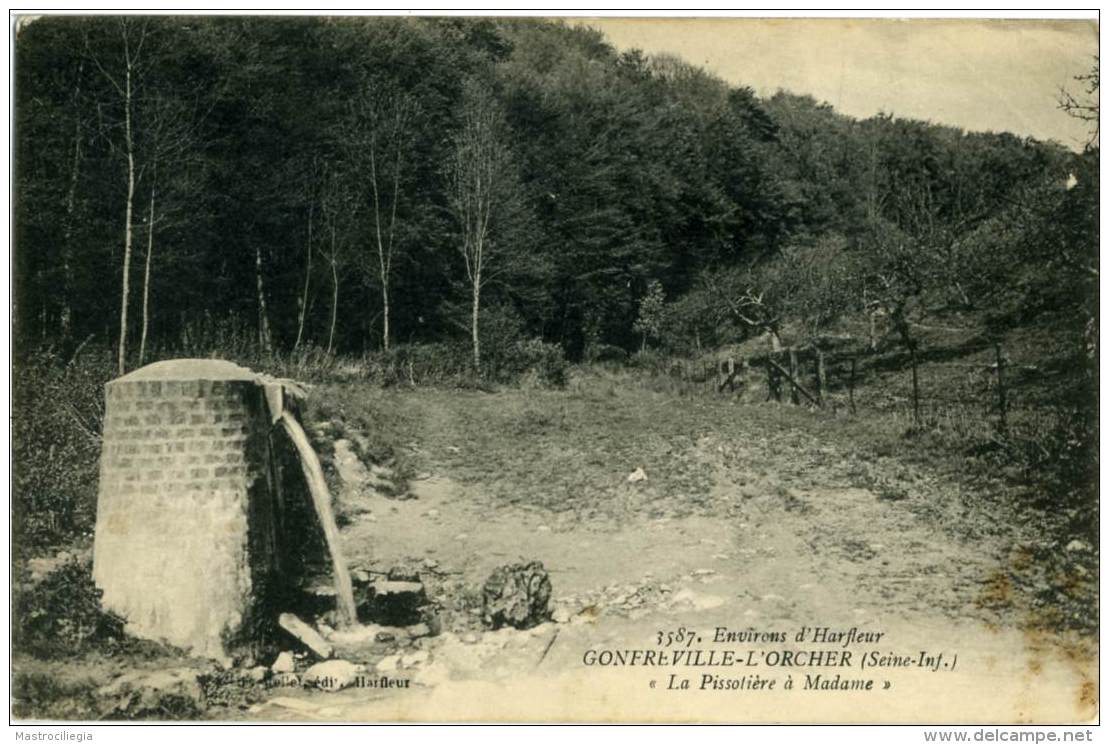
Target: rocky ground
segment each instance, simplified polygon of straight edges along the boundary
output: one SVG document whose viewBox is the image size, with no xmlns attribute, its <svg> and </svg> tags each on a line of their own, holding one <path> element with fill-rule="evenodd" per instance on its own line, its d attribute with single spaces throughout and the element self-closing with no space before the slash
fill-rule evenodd
<svg viewBox="0 0 1109 745">
<path fill-rule="evenodd" d="M 229 716 L 256 719 L 307 719 L 541 717 L 681 719 L 889 719 L 1014 718 L 1028 721 L 1089 718 L 1096 687 L 1096 642 L 1058 622 L 1066 614 L 1092 613 L 1098 563 L 1092 545 L 1077 538 L 1061 546 L 1025 515 L 925 465 L 870 453 L 804 428 L 804 413 L 783 420 L 777 407 L 675 402 L 666 397 L 584 396 L 579 406 L 525 391 L 480 396 L 419 391 L 406 400 L 414 426 L 396 459 L 388 465 L 362 463 L 359 444 L 343 438 L 333 443 L 345 548 L 356 573 L 380 577 L 394 567 L 406 567 L 423 581 L 434 621 L 428 635 L 375 625 L 324 631 L 339 657 L 350 662 L 341 692 L 291 686 Z M 814 625 L 882 631 L 884 652 L 943 650 L 963 667 L 949 675 L 899 671 L 890 678 L 907 698 L 811 699 L 799 710 L 793 698 L 745 698 L 743 710 L 705 696 L 674 701 L 675 693 L 649 693 L 653 671 L 585 667 L 582 657 L 589 648 L 658 648 L 658 632 L 694 628 L 705 651 L 716 628 L 787 631 Z M 499 565 L 541 560 L 553 585 L 550 621 L 522 630 L 483 627 L 481 585 Z M 568 691 L 592 690 L 609 704 L 567 702 Z M 402 690 L 369 686 L 380 678 L 405 682 Z M 404 484 L 397 460 L 408 466 L 412 477 Z M 670 417 L 674 403 L 690 415 Z"/>
<path fill-rule="evenodd" d="M 73 716 L 88 717 L 77 700 L 92 690 L 116 703 L 101 715 L 268 721 L 547 719 L 676 721 L 1086 721 L 1097 715 L 1097 555 L 1090 538 L 1057 531 L 1062 517 L 1018 506 L 997 482 L 961 476 L 957 467 L 919 456 L 910 439 L 877 450 L 855 422 L 795 407 L 654 392 L 597 381 L 565 391 L 507 390 L 495 394 L 429 390 L 391 392 L 350 385 L 314 393 L 345 402 L 312 422 L 313 438 L 324 453 L 342 526 L 341 537 L 362 609 L 359 625 L 341 625 L 327 576 L 313 587 L 318 607 L 304 616 L 314 638 L 290 635 L 272 659 L 242 659 L 231 669 L 120 657 L 63 663 L 68 679 L 94 681 L 73 691 Z M 811 647 L 792 638 L 804 626 L 882 635 L 880 643 L 824 647 L 893 656 L 944 655 L 936 669 L 879 669 L 864 674 L 889 687 L 876 691 L 782 690 L 786 675 L 803 682 L 806 673 L 860 677 L 861 671 L 773 667 L 764 655 Z M 541 561 L 550 583 L 549 614 L 524 628 L 489 628 L 487 580 L 499 567 Z M 626 650 L 660 651 L 679 647 L 691 653 L 730 650 L 764 660 L 753 668 L 622 667 L 587 664 L 592 653 Z M 776 689 L 715 689 L 702 675 L 733 679 L 743 687 L 776 677 Z M 717 642 L 718 629 L 755 636 L 732 643 Z M 376 432 L 370 432 L 372 412 L 392 412 Z M 397 444 L 388 452 L 371 440 L 388 436 Z"/>
</svg>

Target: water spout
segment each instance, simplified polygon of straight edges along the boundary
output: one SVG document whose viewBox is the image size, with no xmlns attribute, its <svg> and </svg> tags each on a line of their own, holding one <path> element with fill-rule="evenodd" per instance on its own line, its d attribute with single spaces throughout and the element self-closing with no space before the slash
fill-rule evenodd
<svg viewBox="0 0 1109 745">
<path fill-rule="evenodd" d="M 296 448 L 311 495 L 315 509 L 321 523 L 333 566 L 333 573 L 340 614 L 345 624 L 355 624 L 358 620 L 349 571 L 339 541 L 338 529 L 332 512 L 330 495 L 318 457 L 299 423 L 288 411 L 283 411 L 279 419 Z"/>
</svg>

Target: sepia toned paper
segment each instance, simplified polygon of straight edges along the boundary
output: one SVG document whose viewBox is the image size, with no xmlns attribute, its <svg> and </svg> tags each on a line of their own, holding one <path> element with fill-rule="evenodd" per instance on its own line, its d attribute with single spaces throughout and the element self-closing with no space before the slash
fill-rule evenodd
<svg viewBox="0 0 1109 745">
<path fill-rule="evenodd" d="M 391 467 L 362 464 L 359 454 L 372 448 L 344 430 L 322 459 L 335 500 L 354 500 L 363 512 L 324 529 L 331 549 L 322 563 L 341 562 L 354 584 L 421 583 L 430 603 L 464 615 L 463 605 L 480 608 L 499 566 L 541 561 L 550 583 L 549 617 L 524 629 L 483 627 L 477 610 L 469 627 L 420 628 L 420 618 L 396 624 L 302 617 L 344 667 L 328 668 L 341 678 L 305 686 L 304 672 L 321 657 L 299 632 L 277 630 L 294 670 L 275 672 L 275 659 L 224 654 L 218 625 L 241 614 L 235 596 L 214 593 L 215 584 L 245 582 L 254 544 L 239 559 L 217 562 L 215 534 L 237 541 L 255 526 L 235 501 L 210 514 L 199 501 L 187 521 L 128 523 L 140 500 L 106 500 L 104 489 L 131 483 L 128 467 L 101 455 L 100 510 L 95 536 L 66 551 L 97 563 L 93 575 L 107 602 L 131 609 L 130 629 L 154 635 L 177 634 L 200 651 L 171 664 L 88 658 L 13 662 L 15 673 L 44 665 L 56 677 L 112 674 L 98 695 L 142 698 L 156 672 L 170 691 L 197 670 L 241 670 L 258 676 L 256 693 L 233 706 L 193 713 L 191 721 L 278 722 L 442 722 L 1080 724 L 1099 717 L 1098 637 L 1053 616 L 1060 562 L 1097 554 L 1097 545 L 1041 542 L 1038 524 L 997 525 L 1011 514 L 987 499 L 992 487 L 947 469 L 864 454 L 827 424 L 796 424 L 736 441 L 707 414 L 701 426 L 679 435 L 659 424 L 657 435 L 685 454 L 663 467 L 687 469 L 694 508 L 662 489 L 656 465 L 620 449 L 622 423 L 613 423 L 611 446 L 580 438 L 590 399 L 609 381 L 574 383 L 564 391 L 408 391 L 420 417 L 465 420 L 460 407 L 502 406 L 533 462 L 478 474 L 482 442 L 442 438 L 432 423 L 424 440 L 392 445 L 426 455 L 435 470 L 411 474 L 404 500 L 382 488 Z M 594 27 L 620 52 L 637 48 L 656 59 L 678 58 L 766 101 L 782 91 L 811 98 L 857 121 L 883 115 L 970 131 L 1008 132 L 1078 152 L 1089 140 L 1089 125 L 1059 111 L 1059 91 L 1088 70 L 1099 46 L 1095 20 L 783 18 L 568 18 L 562 23 Z M 105 397 L 108 418 L 117 402 L 176 397 L 216 398 L 253 423 L 225 439 L 241 450 L 250 490 L 270 478 L 266 500 L 303 499 L 303 475 L 293 450 L 271 444 L 283 416 L 317 438 L 308 402 L 317 393 L 234 370 L 166 368 L 164 372 L 116 378 Z M 502 494 L 524 473 L 535 488 L 578 498 L 577 466 L 587 459 L 612 473 L 597 490 L 604 507 L 561 510 L 515 502 Z M 762 421 L 767 395 L 727 398 L 716 368 L 688 404 L 727 407 L 729 417 Z M 217 631 L 175 628 L 152 598 L 165 593 L 152 566 L 164 566 L 182 617 L 211 619 Z M 654 392 L 620 401 L 634 425 L 667 418 L 677 401 Z M 163 426 L 125 423 L 121 412 L 96 434 L 102 443 L 129 443 L 132 429 Z M 210 615 L 189 605 L 209 597 L 219 605 Z M 173 561 L 143 563 L 166 548 L 177 552 Z M 112 584 L 132 560 L 136 564 L 128 583 Z M 897 487 L 868 474 L 898 473 Z M 411 567 L 410 574 L 384 575 L 393 565 Z M 561 411 L 537 425 L 536 411 Z M 744 373 L 762 381 L 763 368 Z"/>
</svg>

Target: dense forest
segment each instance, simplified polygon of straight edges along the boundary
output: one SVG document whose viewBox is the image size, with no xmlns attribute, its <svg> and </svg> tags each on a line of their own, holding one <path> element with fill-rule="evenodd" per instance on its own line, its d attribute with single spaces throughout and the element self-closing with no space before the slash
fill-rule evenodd
<svg viewBox="0 0 1109 745">
<path fill-rule="evenodd" d="M 454 343 L 481 366 L 480 342 L 512 336 L 554 346 L 575 362 L 651 347 L 682 355 L 762 333 L 775 341 L 786 327 L 814 338 L 846 316 L 881 313 L 894 339 L 914 345 L 913 324 L 928 314 L 951 309 L 980 313 L 987 324 L 1023 323 L 1035 317 L 1091 343 L 1096 340 L 1098 159 L 1096 140 L 1082 153 L 1005 133 L 978 133 L 885 115 L 858 121 L 810 98 L 783 92 L 765 99 L 675 58 L 617 51 L 596 30 L 557 22 L 450 18 L 54 17 L 29 22 L 18 31 L 16 56 L 15 327 L 19 350 L 48 344 L 69 353 L 85 342 L 112 348 L 122 371 L 161 355 L 190 353 L 217 340 L 235 339 L 281 355 L 305 349 L 359 355 L 427 341 Z M 1077 114 L 1097 85 L 1095 59 L 1091 77 L 1060 82 Z"/>
</svg>

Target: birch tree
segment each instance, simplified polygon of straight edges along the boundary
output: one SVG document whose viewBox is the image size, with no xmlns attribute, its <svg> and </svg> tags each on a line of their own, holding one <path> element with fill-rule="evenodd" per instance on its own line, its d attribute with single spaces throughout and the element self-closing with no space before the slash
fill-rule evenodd
<svg viewBox="0 0 1109 745">
<path fill-rule="evenodd" d="M 162 95 L 146 97 L 140 103 L 143 124 L 144 162 L 139 172 L 140 181 L 146 182 L 149 195 L 146 219 L 146 247 L 143 278 L 141 328 L 138 363 L 141 367 L 145 359 L 151 312 L 150 305 L 150 289 L 156 230 L 182 220 L 182 204 L 197 187 L 190 179 L 197 161 L 198 129 L 202 120 L 200 113 L 186 102 Z"/>
<path fill-rule="evenodd" d="M 486 284 L 505 268 L 505 255 L 510 249 L 510 222 L 519 205 L 519 185 L 507 140 L 507 125 L 490 90 L 470 80 L 464 87 L 459 128 L 454 136 L 448 169 L 448 203 L 458 231 L 458 250 L 462 258 L 471 297 L 471 321 L 472 359 L 475 370 L 480 370 L 481 354 L 479 327 L 481 295 Z"/>
<path fill-rule="evenodd" d="M 331 275 L 332 294 L 328 330 L 327 355 L 333 354 L 337 323 L 341 280 L 348 263 L 349 233 L 352 220 L 353 206 L 349 187 L 342 174 L 334 165 L 328 164 L 323 169 L 320 202 L 320 213 L 323 233 L 319 252 Z"/>
<path fill-rule="evenodd" d="M 347 119 L 340 133 L 348 160 L 358 168 L 358 180 L 368 184 L 368 189 L 359 189 L 366 197 L 371 227 L 370 240 L 376 260 L 364 263 L 380 285 L 382 300 L 382 344 L 387 352 L 390 346 L 390 283 L 397 237 L 398 213 L 409 177 L 412 142 L 412 124 L 418 113 L 415 99 L 390 85 L 371 80 L 362 83 L 359 93 L 350 104 Z"/>
<path fill-rule="evenodd" d="M 312 270 L 312 258 L 314 251 L 314 221 L 316 214 L 319 188 L 320 184 L 320 163 L 317 157 L 313 157 L 309 166 L 307 176 L 301 184 L 301 196 L 307 204 L 306 227 L 304 280 L 297 298 L 297 332 L 292 351 L 296 352 L 302 343 L 309 302 Z"/>
<path fill-rule="evenodd" d="M 122 69 L 110 70 L 113 65 L 87 46 L 89 56 L 99 71 L 118 96 L 123 112 L 123 152 L 126 159 L 127 183 L 125 207 L 121 300 L 120 307 L 120 329 L 118 347 L 118 371 L 121 376 L 126 370 L 126 360 L 130 274 L 134 228 L 134 210 L 136 179 L 135 136 L 133 119 L 140 64 L 143 59 L 143 50 L 148 34 L 148 25 L 145 20 L 126 17 L 122 17 L 117 20 L 122 59 L 118 61 Z"/>
</svg>

